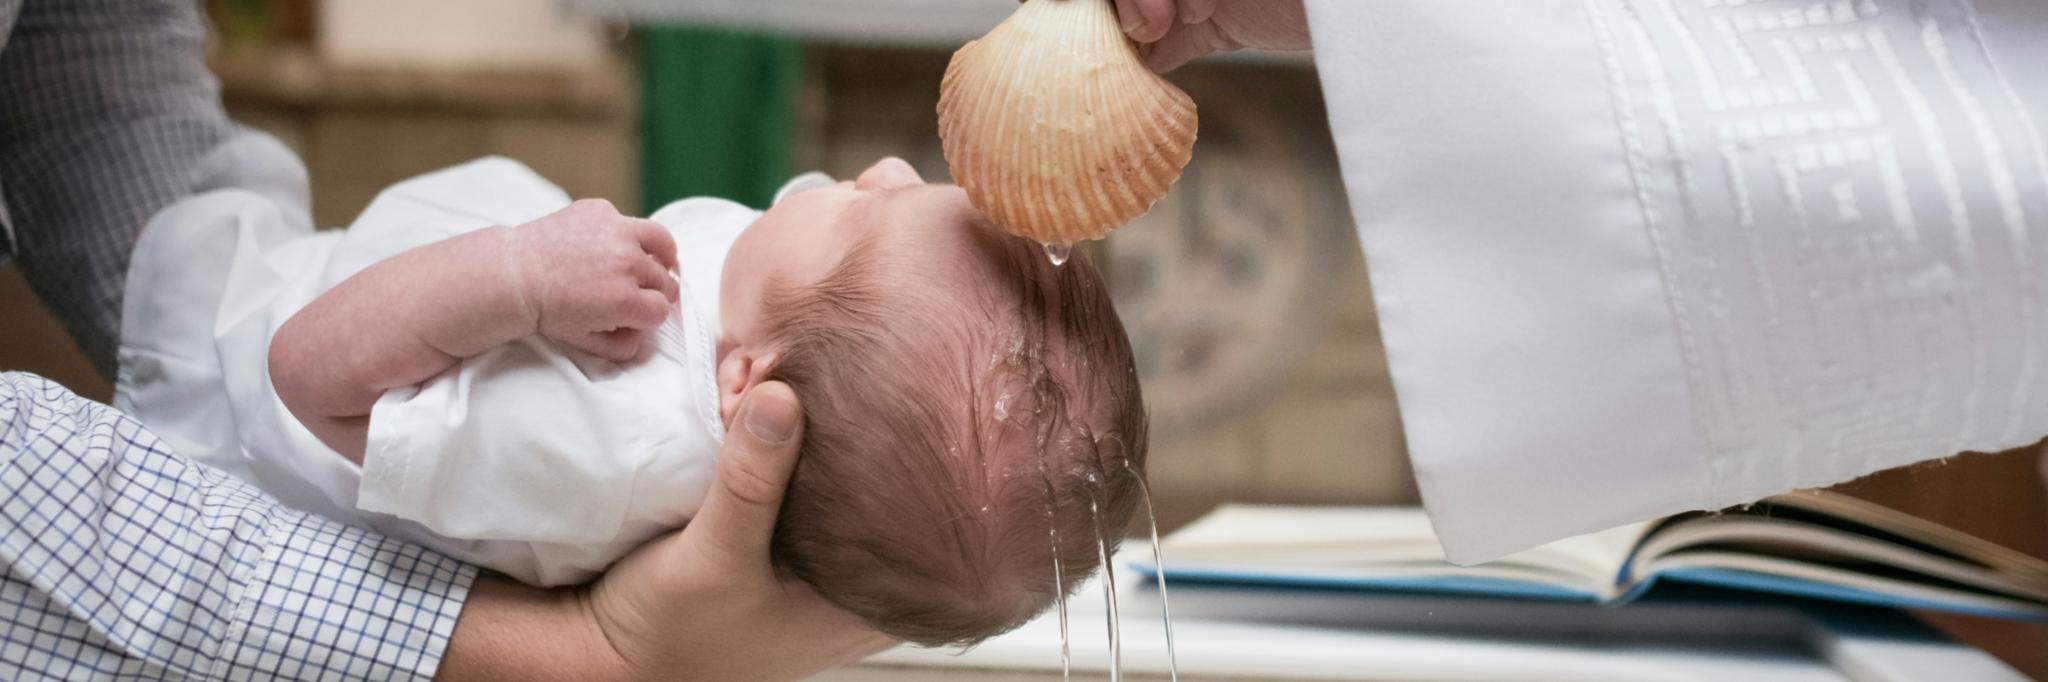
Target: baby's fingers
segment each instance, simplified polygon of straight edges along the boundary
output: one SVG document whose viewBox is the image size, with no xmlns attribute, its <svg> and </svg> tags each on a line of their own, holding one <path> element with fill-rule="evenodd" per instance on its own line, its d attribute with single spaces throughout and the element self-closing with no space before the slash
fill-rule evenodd
<svg viewBox="0 0 2048 682">
<path fill-rule="evenodd" d="M 670 294 L 663 291 L 652 289 L 635 289 L 630 295 L 620 300 L 613 312 L 614 325 L 621 329 L 651 329 L 663 323 L 669 315 L 672 305 Z"/>
<path fill-rule="evenodd" d="M 661 264 L 650 258 L 642 258 L 632 266 L 632 273 L 641 289 L 657 291 L 670 303 L 677 302 L 680 294 L 678 282 Z"/>
<path fill-rule="evenodd" d="M 639 219 L 633 222 L 632 233 L 641 250 L 654 257 L 663 266 L 672 270 L 678 267 L 677 254 L 677 247 L 671 234 L 665 226 L 650 220 Z"/>
<path fill-rule="evenodd" d="M 611 331 L 587 333 L 575 344 L 586 351 L 611 361 L 623 363 L 639 359 L 648 348 L 646 344 L 647 332 L 637 329 L 624 328 Z"/>
</svg>

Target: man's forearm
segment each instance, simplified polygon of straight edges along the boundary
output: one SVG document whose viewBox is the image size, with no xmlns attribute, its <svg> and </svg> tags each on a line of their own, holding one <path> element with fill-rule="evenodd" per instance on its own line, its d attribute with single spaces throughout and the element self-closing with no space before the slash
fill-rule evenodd
<svg viewBox="0 0 2048 682">
<path fill-rule="evenodd" d="M 504 577 L 486 574 L 477 578 L 446 650 L 437 679 L 445 681 L 478 680 L 615 680 L 627 678 L 622 662 L 597 626 L 578 590 L 569 588 L 543 589 L 523 585 Z"/>
<path fill-rule="evenodd" d="M 136 420 L 33 375 L 0 372 L 0 472 L 8 497 L 0 512 L 0 626 L 14 651 L 33 646 L 35 655 L 0 655 L 0 680 L 47 678 L 413 680 L 433 675 L 458 629 L 477 570 L 432 551 L 284 506 L 247 483 L 179 456 Z"/>
<path fill-rule="evenodd" d="M 321 440 L 353 460 L 361 462 L 369 412 L 384 390 L 423 382 L 465 358 L 534 332 L 537 317 L 526 301 L 512 255 L 511 229 L 499 227 L 473 232 L 410 250 L 367 268 L 316 299 L 284 324 L 270 344 L 269 372 L 281 402 Z"/>
</svg>

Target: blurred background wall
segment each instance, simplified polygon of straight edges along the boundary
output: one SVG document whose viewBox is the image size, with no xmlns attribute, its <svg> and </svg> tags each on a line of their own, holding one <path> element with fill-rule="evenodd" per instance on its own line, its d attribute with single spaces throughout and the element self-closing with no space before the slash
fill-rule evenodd
<svg viewBox="0 0 2048 682">
<path fill-rule="evenodd" d="M 812 168 L 848 178 L 881 156 L 904 156 L 930 180 L 948 177 L 936 133 L 937 87 L 951 50 L 999 21 L 1013 5 L 1009 0 L 435 0 L 208 0 L 219 37 L 211 58 L 232 117 L 280 137 L 307 161 L 319 225 L 344 227 L 385 185 L 488 153 L 517 158 L 579 197 L 601 197 L 640 215 L 684 195 L 717 195 L 759 206 L 793 173 Z M 1313 66 L 1298 56 L 1205 61 L 1172 74 L 1201 106 L 1201 140 L 1185 177 L 1151 214 L 1090 249 L 1107 276 L 1135 346 L 1154 425 L 1150 472 L 1165 527 L 1177 526 L 1223 501 L 1410 505 L 1417 502 L 1362 260 L 1339 179 Z M 2048 511 L 2028 452 L 1972 456 L 1872 477 L 1847 490 L 2048 557 Z M 17 272 L 0 267 L 0 369 L 38 371 L 103 401 L 112 393 L 29 295 Z M 1940 624 L 2033 670 L 2048 672 L 2048 628 L 1943 616 Z"/>
</svg>

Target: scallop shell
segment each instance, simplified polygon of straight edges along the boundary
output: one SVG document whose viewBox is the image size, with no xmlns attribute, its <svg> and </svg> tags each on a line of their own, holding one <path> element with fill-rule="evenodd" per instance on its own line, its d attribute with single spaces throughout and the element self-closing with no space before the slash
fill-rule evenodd
<svg viewBox="0 0 2048 682">
<path fill-rule="evenodd" d="M 1051 244 L 1098 239 L 1144 213 L 1169 190 L 1191 157 L 1197 129 L 1197 109 L 1189 96 L 1143 66 L 1135 45 L 1122 33 L 1112 0 L 1026 0 L 1013 15 L 981 39 L 969 43 L 954 54 L 943 81 L 938 111 L 943 150 L 955 181 L 964 188 L 973 203 L 1009 233 Z"/>
</svg>

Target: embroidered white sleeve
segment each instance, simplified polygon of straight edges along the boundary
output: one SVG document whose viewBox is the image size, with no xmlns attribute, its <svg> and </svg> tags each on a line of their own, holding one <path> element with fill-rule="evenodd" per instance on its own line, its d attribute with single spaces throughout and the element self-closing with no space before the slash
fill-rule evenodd
<svg viewBox="0 0 2048 682">
<path fill-rule="evenodd" d="M 2048 322 L 2041 265 L 2048 260 L 2048 162 L 2038 118 L 2048 111 L 2048 83 L 2037 70 L 2048 50 L 2048 4 L 2023 0 L 1439 0 L 1422 4 L 1309 0 L 1319 69 L 1366 256 L 1415 471 L 1435 526 L 1453 560 L 1481 561 L 1554 539 L 1691 509 L 1713 508 L 1967 450 L 2015 448 L 2048 434 Z"/>
</svg>

